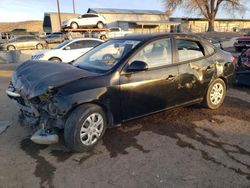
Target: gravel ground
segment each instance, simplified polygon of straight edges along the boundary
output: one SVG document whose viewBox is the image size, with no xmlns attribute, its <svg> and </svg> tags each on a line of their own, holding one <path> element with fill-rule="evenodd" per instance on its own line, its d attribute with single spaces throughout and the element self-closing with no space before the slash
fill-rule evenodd
<svg viewBox="0 0 250 188">
<path fill-rule="evenodd" d="M 8 78 L 0 78 L 0 125 L 11 123 L 0 135 L 0 187 L 30 187 L 34 188 L 39 187 L 130 187 L 220 187 L 234 188 L 238 187 L 242 188 L 250 186 L 250 90 L 246 88 L 234 88 L 230 90 L 224 105 L 218 110 L 213 111 L 197 106 L 176 109 L 127 123 L 120 127 L 107 130 L 102 142 L 97 145 L 96 149 L 90 152 L 81 154 L 74 154 L 68 151 L 62 143 L 51 146 L 44 146 L 33 144 L 27 137 L 32 134 L 32 130 L 26 127 L 20 127 L 17 121 L 17 111 L 14 103 L 6 97 L 4 91 L 8 84 Z"/>
<path fill-rule="evenodd" d="M 0 188 L 15 187 L 21 188 L 54 187 L 66 188 L 71 187 L 149 187 L 173 187 L 188 188 L 198 187 L 233 188 L 237 187 L 242 188 L 250 187 L 250 89 L 243 87 L 233 87 L 229 91 L 224 104 L 220 109 L 214 111 L 198 106 L 179 108 L 154 115 L 127 123 L 120 127 L 107 130 L 102 140 L 92 152 L 76 154 L 70 152 L 60 143 L 56 145 L 48 146 L 36 145 L 29 140 L 29 136 L 33 133 L 32 129 L 20 126 L 17 121 L 17 111 L 14 102 L 8 99 L 4 92 L 9 82 L 9 77 L 0 77 Z"/>
</svg>

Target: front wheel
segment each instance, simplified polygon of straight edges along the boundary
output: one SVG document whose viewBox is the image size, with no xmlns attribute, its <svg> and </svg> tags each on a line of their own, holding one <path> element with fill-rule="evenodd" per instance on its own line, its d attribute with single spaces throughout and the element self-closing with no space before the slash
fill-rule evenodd
<svg viewBox="0 0 250 188">
<path fill-rule="evenodd" d="M 104 28 L 104 24 L 102 22 L 98 22 L 97 24 L 97 28 L 101 29 Z"/>
<path fill-rule="evenodd" d="M 105 114 L 101 107 L 98 106 L 93 104 L 87 104 L 77 108 L 71 113 L 66 122 L 64 132 L 64 138 L 66 146 L 71 150 L 75 151 L 76 152 L 81 152 L 88 151 L 94 148 L 94 147 L 102 137 L 106 129 L 107 125 L 106 115 Z"/>
<path fill-rule="evenodd" d="M 211 83 L 208 89 L 205 97 L 204 102 L 206 106 L 207 107 L 211 109 L 217 109 L 223 104 L 226 94 L 226 85 L 224 81 L 222 79 L 218 78 Z"/>
</svg>

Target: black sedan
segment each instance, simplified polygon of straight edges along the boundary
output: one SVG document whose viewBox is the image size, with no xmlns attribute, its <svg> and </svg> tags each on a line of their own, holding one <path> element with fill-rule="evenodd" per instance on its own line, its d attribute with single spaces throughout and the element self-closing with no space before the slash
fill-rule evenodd
<svg viewBox="0 0 250 188">
<path fill-rule="evenodd" d="M 172 34 L 159 34 L 155 35 L 140 35 L 123 37 L 110 40 L 96 47 L 78 59 L 72 64 L 33 61 L 29 61 L 21 65 L 13 75 L 10 85 L 6 92 L 9 97 L 17 101 L 20 111 L 20 123 L 41 127 L 31 138 L 34 142 L 45 144 L 58 142 L 57 131 L 63 129 L 66 146 L 70 149 L 79 152 L 85 151 L 94 147 L 101 138 L 107 128 L 117 126 L 124 122 L 176 107 L 201 103 L 211 109 L 216 109 L 221 106 L 225 98 L 227 89 L 233 77 L 234 71 L 233 56 L 217 48 L 204 39 L 190 35 Z"/>
</svg>

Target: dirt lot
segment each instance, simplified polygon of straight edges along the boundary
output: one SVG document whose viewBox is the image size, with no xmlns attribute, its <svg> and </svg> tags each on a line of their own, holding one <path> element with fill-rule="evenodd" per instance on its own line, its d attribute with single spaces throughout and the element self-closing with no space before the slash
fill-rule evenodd
<svg viewBox="0 0 250 188">
<path fill-rule="evenodd" d="M 198 187 L 233 188 L 237 187 L 242 188 L 250 187 L 250 88 L 239 87 L 230 89 L 223 106 L 218 110 L 213 111 L 197 106 L 179 108 L 131 122 L 120 127 L 107 130 L 102 142 L 99 143 L 94 151 L 81 154 L 74 154 L 68 151 L 62 143 L 51 146 L 43 146 L 34 144 L 28 139 L 34 130 L 19 125 L 17 121 L 17 111 L 14 103 L 4 94 L 9 81 L 9 74 L 6 75 L 0 78 L 0 188 L 11 187 L 25 188 L 48 187 L 58 187 L 62 188 L 75 187 L 169 187 L 189 188 Z"/>
<path fill-rule="evenodd" d="M 196 106 L 176 109 L 128 123 L 119 128 L 107 130 L 103 140 L 92 153 L 74 154 L 66 150 L 62 143 L 51 146 L 41 146 L 33 144 L 27 137 L 33 133 L 31 129 L 24 127 L 20 127 L 17 121 L 17 111 L 14 103 L 7 98 L 4 91 L 8 84 L 9 78 L 0 78 L 0 129 L 4 125 L 10 125 L 5 131 L 0 134 L 0 187 L 108 187 L 228 187 L 250 187 L 250 90 L 246 88 L 237 88 L 231 89 L 223 107 L 215 111 L 210 110 Z"/>
</svg>

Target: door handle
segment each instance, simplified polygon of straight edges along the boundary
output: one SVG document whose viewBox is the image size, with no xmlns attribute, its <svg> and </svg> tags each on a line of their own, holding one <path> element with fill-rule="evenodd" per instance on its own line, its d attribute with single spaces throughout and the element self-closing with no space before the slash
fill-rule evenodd
<svg viewBox="0 0 250 188">
<path fill-rule="evenodd" d="M 176 77 L 177 76 L 169 75 L 166 79 L 166 80 L 171 81 L 175 79 Z"/>
</svg>

